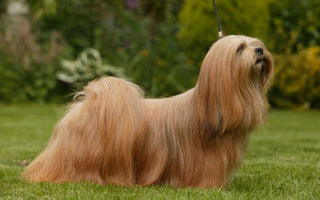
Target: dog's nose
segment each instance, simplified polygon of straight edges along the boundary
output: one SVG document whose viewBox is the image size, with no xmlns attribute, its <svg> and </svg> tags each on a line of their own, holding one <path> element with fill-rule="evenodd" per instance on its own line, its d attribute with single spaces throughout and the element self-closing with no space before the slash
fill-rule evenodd
<svg viewBox="0 0 320 200">
<path fill-rule="evenodd" d="M 255 49 L 255 53 L 258 55 L 263 55 L 264 53 L 263 48 L 259 47 Z"/>
</svg>

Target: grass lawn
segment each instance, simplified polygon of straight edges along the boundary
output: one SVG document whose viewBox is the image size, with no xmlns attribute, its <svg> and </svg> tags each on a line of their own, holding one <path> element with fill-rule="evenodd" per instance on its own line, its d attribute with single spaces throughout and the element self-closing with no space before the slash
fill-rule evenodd
<svg viewBox="0 0 320 200">
<path fill-rule="evenodd" d="M 167 186 L 137 187 L 122 188 L 109 185 L 104 186 L 86 183 L 71 183 L 59 185 L 49 183 L 33 184 L 25 183 L 20 180 L 20 175 L 23 169 L 19 164 L 23 160 L 31 161 L 47 144 L 54 126 L 63 113 L 64 106 L 60 105 L 0 105 L 0 199 L 131 199 L 260 199 L 320 199 L 320 112 L 314 111 L 282 111 L 274 110 L 270 112 L 269 121 L 267 125 L 251 135 L 249 148 L 242 166 L 234 176 L 229 186 L 224 189 L 216 189 L 174 188 Z"/>
</svg>

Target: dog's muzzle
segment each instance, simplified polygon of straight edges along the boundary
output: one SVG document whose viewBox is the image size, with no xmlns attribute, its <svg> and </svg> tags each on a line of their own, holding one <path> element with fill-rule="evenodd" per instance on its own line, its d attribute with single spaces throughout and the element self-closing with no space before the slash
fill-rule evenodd
<svg viewBox="0 0 320 200">
<path fill-rule="evenodd" d="M 263 48 L 259 47 L 254 50 L 257 55 L 259 56 L 264 55 L 264 51 Z"/>
<path fill-rule="evenodd" d="M 261 63 L 263 66 L 264 64 L 266 60 L 266 59 L 263 48 L 259 47 L 254 50 L 254 51 L 256 55 L 257 58 L 255 63 L 256 65 Z"/>
<path fill-rule="evenodd" d="M 255 66 L 259 68 L 260 70 L 260 74 L 261 76 L 264 72 L 265 68 L 266 56 L 265 56 L 263 48 L 259 47 L 254 50 L 254 51 L 256 55 L 256 59 Z"/>
</svg>

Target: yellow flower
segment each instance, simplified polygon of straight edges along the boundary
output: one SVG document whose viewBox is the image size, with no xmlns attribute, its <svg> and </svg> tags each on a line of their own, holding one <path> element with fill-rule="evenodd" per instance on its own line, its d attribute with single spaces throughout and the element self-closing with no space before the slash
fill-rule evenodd
<svg viewBox="0 0 320 200">
<path fill-rule="evenodd" d="M 165 65 L 166 64 L 164 60 L 160 59 L 157 59 L 157 65 L 161 67 Z"/>
<path fill-rule="evenodd" d="M 149 55 L 149 51 L 147 49 L 143 49 L 145 50 L 142 50 L 141 54 L 144 56 L 148 56 Z"/>
<path fill-rule="evenodd" d="M 188 58 L 187 59 L 187 63 L 191 65 L 195 64 L 194 63 L 194 61 L 192 59 Z"/>
<path fill-rule="evenodd" d="M 31 91 L 31 87 L 29 86 L 25 86 L 25 90 L 26 92 L 30 92 Z"/>
</svg>

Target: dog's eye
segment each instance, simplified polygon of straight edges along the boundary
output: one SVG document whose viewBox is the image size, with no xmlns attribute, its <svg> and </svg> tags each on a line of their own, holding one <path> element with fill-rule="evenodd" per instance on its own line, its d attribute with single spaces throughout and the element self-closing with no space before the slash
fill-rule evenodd
<svg viewBox="0 0 320 200">
<path fill-rule="evenodd" d="M 246 45 L 243 43 L 240 45 L 239 46 L 236 51 L 237 54 L 241 54 L 244 49 L 245 49 Z"/>
</svg>

